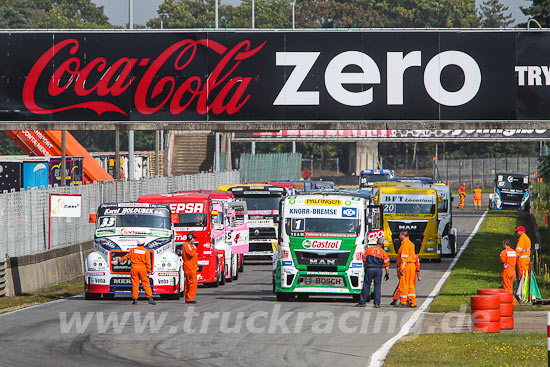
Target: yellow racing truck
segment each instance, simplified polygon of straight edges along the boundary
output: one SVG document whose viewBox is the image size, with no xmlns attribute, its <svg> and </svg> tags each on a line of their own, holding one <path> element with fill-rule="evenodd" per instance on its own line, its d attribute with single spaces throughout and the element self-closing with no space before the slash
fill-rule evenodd
<svg viewBox="0 0 550 367">
<path fill-rule="evenodd" d="M 396 258 L 400 246 L 399 233 L 403 230 L 408 230 L 410 239 L 414 244 L 416 253 L 420 259 L 427 259 L 437 262 L 441 261 L 441 239 L 438 229 L 439 225 L 438 210 L 438 198 L 437 191 L 432 188 L 403 184 L 398 186 L 382 183 L 376 183 L 373 187 L 371 197 L 373 204 L 382 206 L 384 215 L 385 249 L 391 258 Z"/>
</svg>

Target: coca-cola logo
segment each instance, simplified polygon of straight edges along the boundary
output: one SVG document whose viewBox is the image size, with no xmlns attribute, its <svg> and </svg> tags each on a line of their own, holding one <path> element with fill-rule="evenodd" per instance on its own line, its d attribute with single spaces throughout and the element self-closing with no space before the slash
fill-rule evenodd
<svg viewBox="0 0 550 367">
<path fill-rule="evenodd" d="M 215 41 L 206 39 L 198 40 L 187 39 L 173 44 L 154 59 L 123 57 L 109 64 L 106 58 L 98 57 L 85 62 L 76 55 L 80 47 L 79 41 L 75 39 L 67 39 L 56 44 L 45 52 L 32 67 L 26 79 L 23 89 L 23 100 L 26 107 L 34 114 L 49 114 L 76 109 L 88 108 L 94 111 L 100 116 L 107 111 L 128 115 L 121 107 L 103 99 L 119 96 L 135 88 L 133 98 L 135 107 L 138 112 L 145 115 L 153 114 L 166 106 L 172 115 L 178 115 L 193 105 L 197 113 L 203 115 L 210 111 L 216 115 L 224 113 L 231 115 L 239 111 L 250 99 L 247 89 L 254 77 L 232 75 L 242 62 L 257 54 L 265 45 L 266 41 L 253 49 L 249 40 L 244 40 L 229 48 Z M 190 75 L 181 82 L 177 82 L 174 76 L 158 72 L 163 68 L 172 67 L 175 73 L 181 73 L 190 66 L 192 62 L 205 62 L 197 58 L 197 51 L 201 46 L 213 51 L 221 57 L 208 76 Z M 52 98 L 67 94 L 73 94 L 86 100 L 75 104 L 53 108 L 39 105 L 36 96 L 38 86 L 48 82 L 47 92 Z M 133 73 L 138 68 L 146 68 L 144 73 Z M 54 72 L 50 75 L 50 69 L 55 65 Z"/>
</svg>

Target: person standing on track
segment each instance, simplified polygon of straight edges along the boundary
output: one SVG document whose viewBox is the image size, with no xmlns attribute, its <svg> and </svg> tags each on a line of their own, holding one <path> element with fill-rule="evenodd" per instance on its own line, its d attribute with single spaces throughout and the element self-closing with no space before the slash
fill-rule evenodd
<svg viewBox="0 0 550 367">
<path fill-rule="evenodd" d="M 420 269 L 420 265 L 418 255 L 415 255 L 416 277 L 415 276 L 414 281 L 415 287 L 417 280 L 421 282 Z M 400 298 L 399 295 L 399 281 L 397 285 L 395 291 L 394 289 L 393 301 L 389 304 L 396 307 L 398 303 Z M 399 273 L 398 271 L 398 276 L 400 280 L 400 278 Z"/>
<path fill-rule="evenodd" d="M 146 293 L 146 295 L 150 304 L 155 305 L 156 303 L 152 296 L 152 290 L 151 290 L 149 277 L 152 270 L 150 252 L 144 248 L 145 241 L 142 239 L 138 239 L 137 242 L 138 247 L 130 249 L 130 252 L 118 260 L 114 260 L 111 262 L 115 265 L 120 262 L 131 261 L 131 273 L 133 306 L 138 303 L 139 289 L 140 280 L 142 286 Z"/>
<path fill-rule="evenodd" d="M 515 277 L 515 271 L 517 260 L 517 256 L 516 252 L 511 247 L 511 242 L 508 238 L 502 241 L 503 249 L 500 254 L 500 259 L 503 265 L 502 277 L 503 283 L 503 288 L 507 290 L 513 294 L 513 284 Z"/>
<path fill-rule="evenodd" d="M 400 232 L 399 236 L 401 243 L 398 253 L 397 262 L 397 271 L 400 276 L 399 291 L 400 303 L 395 307 L 407 307 L 416 308 L 417 306 L 415 288 L 416 265 L 415 264 L 415 249 L 414 245 L 410 240 L 408 231 L 405 230 Z"/>
<path fill-rule="evenodd" d="M 457 208 L 458 209 L 463 209 L 466 195 L 466 190 L 465 183 L 463 183 L 461 187 L 460 185 L 459 192 L 460 202 Z"/>
<path fill-rule="evenodd" d="M 376 246 L 369 246 L 363 255 L 363 259 L 365 270 L 365 277 L 362 291 L 360 296 L 360 300 L 356 307 L 365 307 L 370 295 L 369 296 L 372 281 L 374 280 L 374 308 L 380 308 L 381 298 L 382 267 L 385 269 L 385 280 L 389 280 L 389 267 L 390 263 L 388 254 L 383 248 L 384 242 L 384 238 L 378 238 Z"/>
<path fill-rule="evenodd" d="M 515 230 L 518 236 L 518 241 L 515 249 L 517 256 L 517 265 L 518 279 L 521 279 L 522 274 L 526 280 L 529 274 L 530 262 L 531 240 L 526 234 L 526 230 L 524 226 L 518 226 Z"/>
<path fill-rule="evenodd" d="M 482 194 L 482 190 L 478 185 L 474 190 L 474 194 L 473 198 L 474 200 L 474 209 L 476 209 L 481 210 Z"/>
<path fill-rule="evenodd" d="M 197 287 L 198 279 L 197 281 L 198 260 L 197 249 L 194 243 L 192 242 L 196 237 L 191 231 L 187 236 L 186 241 L 184 242 L 182 247 L 183 267 L 185 278 L 185 284 L 184 288 L 185 300 L 186 303 L 197 303 L 195 299 Z"/>
</svg>

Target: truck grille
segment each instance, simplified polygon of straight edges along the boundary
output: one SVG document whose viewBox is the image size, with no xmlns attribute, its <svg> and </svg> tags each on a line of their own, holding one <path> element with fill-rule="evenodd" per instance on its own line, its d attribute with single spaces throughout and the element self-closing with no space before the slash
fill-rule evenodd
<svg viewBox="0 0 550 367">
<path fill-rule="evenodd" d="M 126 263 L 122 264 L 113 265 L 112 263 L 110 264 L 112 273 L 127 273 L 129 274 L 131 270 L 131 263 L 132 262 L 128 261 Z M 118 260 L 127 254 L 129 252 L 123 251 L 111 251 L 111 261 L 116 260 Z M 151 263 L 152 267 L 154 266 L 152 253 L 153 252 L 149 251 L 149 255 L 151 256 Z"/>
<path fill-rule="evenodd" d="M 415 246 L 415 252 L 418 254 L 422 245 L 424 233 L 428 222 L 414 222 L 406 223 L 398 221 L 390 221 L 388 222 L 392 236 L 392 242 L 394 246 L 396 253 L 398 252 L 401 245 L 400 241 L 399 236 L 400 231 L 406 229 L 409 233 L 409 238 Z"/>
<path fill-rule="evenodd" d="M 516 203 L 520 203 L 523 197 L 523 194 L 503 193 L 501 193 L 501 199 L 503 202 Z"/>
<path fill-rule="evenodd" d="M 275 228 L 271 228 L 267 227 L 261 228 L 262 227 L 258 228 L 251 228 L 249 232 L 250 240 L 252 241 L 256 239 L 271 239 L 276 240 L 277 236 Z"/>
<path fill-rule="evenodd" d="M 250 242 L 249 247 L 249 253 L 260 252 L 269 252 L 273 251 L 273 247 L 271 243 L 254 243 Z"/>
<path fill-rule="evenodd" d="M 344 266 L 347 264 L 350 255 L 350 251 L 322 251 L 300 250 L 294 250 L 298 265 L 304 265 L 309 267 L 313 266 L 317 267 Z"/>
</svg>

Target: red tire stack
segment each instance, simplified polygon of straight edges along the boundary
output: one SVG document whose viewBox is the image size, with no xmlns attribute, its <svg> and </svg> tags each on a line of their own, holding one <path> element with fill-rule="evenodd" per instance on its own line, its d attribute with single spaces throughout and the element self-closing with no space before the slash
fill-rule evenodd
<svg viewBox="0 0 550 367">
<path fill-rule="evenodd" d="M 500 298 L 499 294 L 490 294 L 488 295 L 479 295 L 471 296 L 471 309 L 472 331 L 488 333 L 497 333 L 501 331 L 500 318 Z"/>
<path fill-rule="evenodd" d="M 500 299 L 500 312 L 501 320 L 500 318 L 501 329 L 505 330 L 509 330 L 514 328 L 513 308 L 513 302 L 514 298 L 512 294 L 508 291 L 504 289 L 500 288 L 494 289 L 478 289 L 477 294 L 480 295 L 499 295 Z"/>
</svg>

